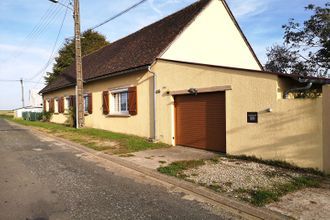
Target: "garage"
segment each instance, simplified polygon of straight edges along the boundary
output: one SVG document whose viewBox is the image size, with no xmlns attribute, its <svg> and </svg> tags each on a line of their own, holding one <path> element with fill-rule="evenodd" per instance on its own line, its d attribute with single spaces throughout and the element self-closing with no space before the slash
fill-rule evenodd
<svg viewBox="0 0 330 220">
<path fill-rule="evenodd" d="M 208 150 L 223 152 L 226 153 L 226 126 L 225 103 L 225 92 L 210 92 L 208 93 L 187 94 L 174 96 L 175 104 L 175 139 L 176 145 L 186 146 Z"/>
</svg>

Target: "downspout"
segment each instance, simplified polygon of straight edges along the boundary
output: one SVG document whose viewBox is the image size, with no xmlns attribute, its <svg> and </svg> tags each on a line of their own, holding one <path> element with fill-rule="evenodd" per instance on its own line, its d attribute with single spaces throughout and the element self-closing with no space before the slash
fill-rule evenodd
<svg viewBox="0 0 330 220">
<path fill-rule="evenodd" d="M 156 136 L 157 138 L 156 131 L 156 83 L 157 77 L 156 73 L 151 70 L 152 65 L 151 64 L 148 68 L 148 70 L 153 76 L 153 138 L 152 138 L 155 143 L 156 141 Z"/>
<path fill-rule="evenodd" d="M 297 80 L 301 83 L 305 83 L 308 82 L 308 84 L 306 86 L 302 87 L 289 89 L 286 91 L 285 91 L 284 95 L 284 99 L 287 99 L 289 94 L 289 93 L 293 92 L 304 91 L 308 90 L 312 87 L 313 83 L 313 81 L 311 81 L 304 79 L 299 79 Z"/>
</svg>

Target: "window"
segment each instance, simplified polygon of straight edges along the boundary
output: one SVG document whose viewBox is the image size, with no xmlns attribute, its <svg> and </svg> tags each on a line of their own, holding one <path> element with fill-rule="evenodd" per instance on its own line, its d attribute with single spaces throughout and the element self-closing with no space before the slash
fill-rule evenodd
<svg viewBox="0 0 330 220">
<path fill-rule="evenodd" d="M 54 100 L 54 113 L 59 113 L 59 100 L 60 99 L 56 98 Z"/>
<path fill-rule="evenodd" d="M 110 107 L 111 107 L 110 113 L 115 114 L 129 114 L 128 107 L 128 91 L 127 89 L 123 89 L 123 90 L 112 91 L 111 94 L 111 103 Z"/>
<path fill-rule="evenodd" d="M 84 112 L 87 113 L 88 113 L 88 107 L 89 99 L 88 101 L 89 98 L 87 94 L 85 95 L 84 96 Z"/>
<path fill-rule="evenodd" d="M 65 113 L 68 113 L 69 112 L 70 102 L 70 97 L 65 97 L 64 102 L 64 109 Z"/>
</svg>

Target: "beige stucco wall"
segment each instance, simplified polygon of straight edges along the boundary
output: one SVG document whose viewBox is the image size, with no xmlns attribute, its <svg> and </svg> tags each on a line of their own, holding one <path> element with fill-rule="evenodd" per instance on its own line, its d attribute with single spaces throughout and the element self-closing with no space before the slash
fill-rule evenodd
<svg viewBox="0 0 330 220">
<path fill-rule="evenodd" d="M 252 155 L 266 159 L 275 159 L 287 161 L 303 167 L 311 167 L 326 170 L 330 169 L 329 155 L 330 151 L 329 145 L 330 141 L 329 136 L 325 135 L 329 130 L 330 90 L 329 86 L 323 88 L 324 92 L 323 98 L 303 100 L 282 99 L 283 92 L 289 87 L 276 75 L 251 71 L 189 64 L 158 60 L 152 69 L 157 75 L 157 87 L 159 91 L 156 95 L 156 139 L 169 144 L 175 144 L 174 133 L 174 99 L 168 92 L 193 88 L 206 88 L 216 86 L 230 86 L 231 90 L 226 90 L 226 129 L 227 153 L 239 155 L 239 154 Z M 86 126 L 146 137 L 153 137 L 152 88 L 152 75 L 146 72 L 139 72 L 88 83 L 84 88 L 86 93 L 93 93 L 93 114 L 85 116 L 85 122 Z M 137 85 L 138 103 L 138 115 L 129 117 L 118 117 L 106 116 L 102 114 L 102 91 L 122 87 L 132 86 Z M 66 96 L 74 94 L 74 89 L 70 88 L 47 94 L 44 98 Z M 247 112 L 259 112 L 259 124 L 248 124 L 246 117 Z M 58 123 L 62 123 L 66 120 L 66 116 L 62 114 L 54 114 L 52 121 Z M 268 108 L 272 108 L 272 112 L 266 112 Z M 323 148 L 323 142 L 327 147 Z"/>
<path fill-rule="evenodd" d="M 167 50 L 160 57 L 164 59 L 192 62 L 224 66 L 245 68 L 259 70 L 261 69 L 245 41 L 226 9 L 223 2 L 218 0 L 213 0 L 177 38 Z"/>
<path fill-rule="evenodd" d="M 135 73 L 125 74 L 125 76 L 118 76 L 110 78 L 89 83 L 84 86 L 85 93 L 92 93 L 93 97 L 93 113 L 85 116 L 85 126 L 113 131 L 122 133 L 133 134 L 148 138 L 152 136 L 152 124 L 150 119 L 152 116 L 152 97 L 150 92 L 152 88 L 152 75 L 145 72 Z M 128 117 L 112 116 L 107 116 L 103 115 L 102 106 L 102 91 L 118 88 L 128 87 L 131 86 L 137 86 L 137 97 L 138 115 Z M 53 92 L 45 95 L 45 98 L 66 96 L 70 95 L 74 95 L 74 88 L 64 89 L 57 92 Z M 59 123 L 64 123 L 67 118 L 67 116 L 63 114 L 54 114 L 52 118 L 52 122 Z"/>
<path fill-rule="evenodd" d="M 226 91 L 226 111 L 227 149 L 227 153 L 232 154 L 241 154 L 252 155 L 268 159 L 272 159 L 285 160 L 303 167 L 313 167 L 322 169 L 322 99 L 308 100 L 284 100 L 281 98 L 283 89 L 279 88 L 279 78 L 275 75 L 248 71 L 219 68 L 171 62 L 159 60 L 153 69 L 157 74 L 157 89 L 162 90 L 157 96 L 157 136 L 159 140 L 171 144 L 175 144 L 174 135 L 174 112 L 173 97 L 167 94 L 167 91 L 185 90 L 191 88 L 202 88 L 214 86 L 221 86 L 230 85 L 232 89 Z M 259 112 L 259 124 L 247 124 L 247 112 Z M 267 108 L 272 108 L 272 112 L 266 112 Z"/>
<path fill-rule="evenodd" d="M 326 85 L 328 86 L 323 86 L 323 156 L 324 170 L 328 173 L 330 173 L 330 85 Z"/>
</svg>

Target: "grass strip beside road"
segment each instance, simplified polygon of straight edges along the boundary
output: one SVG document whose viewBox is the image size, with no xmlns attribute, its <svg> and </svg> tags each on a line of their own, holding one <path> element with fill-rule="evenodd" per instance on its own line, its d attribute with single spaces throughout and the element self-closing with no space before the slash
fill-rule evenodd
<svg viewBox="0 0 330 220">
<path fill-rule="evenodd" d="M 69 140 L 99 151 L 104 151 L 110 154 L 123 154 L 150 149 L 162 148 L 169 147 L 169 146 L 163 143 L 155 143 L 151 142 L 145 138 L 140 137 L 132 135 L 122 134 L 99 129 L 90 128 L 86 128 L 76 129 L 65 125 L 46 122 L 36 121 L 28 121 L 20 119 L 15 119 L 11 117 L 1 115 L 0 117 L 19 124 L 26 126 L 31 126 L 41 131 L 43 131 L 59 137 L 64 138 Z"/>
<path fill-rule="evenodd" d="M 283 196 L 289 193 L 310 187 L 311 188 L 320 187 L 322 181 L 327 178 L 325 174 L 318 170 L 301 168 L 295 166 L 282 161 L 265 161 L 253 157 L 239 156 L 234 156 L 228 155 L 228 158 L 224 155 L 220 155 L 212 159 L 181 161 L 174 162 L 166 166 L 159 167 L 157 170 L 161 173 L 183 179 L 211 189 L 219 193 L 223 193 L 221 184 L 215 182 L 211 184 L 205 184 L 193 181 L 184 173 L 186 171 L 200 167 L 208 163 L 217 164 L 221 158 L 233 159 L 241 161 L 253 162 L 267 165 L 279 169 L 275 173 L 277 176 L 283 169 L 289 172 L 295 172 L 297 175 L 293 177 L 288 181 L 281 183 L 275 183 L 265 188 L 256 186 L 254 189 L 239 188 L 241 189 L 231 191 L 230 194 L 243 201 L 248 202 L 256 206 L 263 206 L 269 203 L 276 202 Z"/>
</svg>

